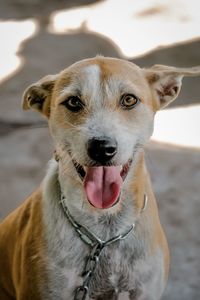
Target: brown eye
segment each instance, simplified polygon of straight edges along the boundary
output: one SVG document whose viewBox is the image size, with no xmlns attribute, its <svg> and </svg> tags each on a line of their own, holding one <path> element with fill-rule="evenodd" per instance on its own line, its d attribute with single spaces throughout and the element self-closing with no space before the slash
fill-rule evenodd
<svg viewBox="0 0 200 300">
<path fill-rule="evenodd" d="M 68 109 L 73 112 L 77 112 L 83 109 L 84 107 L 84 105 L 80 98 L 77 96 L 70 96 L 68 99 L 63 102 L 62 101 L 62 105 L 63 105 Z"/>
<path fill-rule="evenodd" d="M 121 104 L 122 108 L 127 109 L 131 109 L 135 107 L 139 101 L 139 99 L 134 95 L 130 94 L 126 94 L 122 96 L 120 100 L 120 106 Z"/>
</svg>

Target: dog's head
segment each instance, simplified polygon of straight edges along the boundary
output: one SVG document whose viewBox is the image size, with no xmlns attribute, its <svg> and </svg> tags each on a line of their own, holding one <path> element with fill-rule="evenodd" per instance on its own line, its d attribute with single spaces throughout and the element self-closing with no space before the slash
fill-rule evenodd
<svg viewBox="0 0 200 300">
<path fill-rule="evenodd" d="M 134 163 L 137 153 L 149 139 L 153 130 L 153 122 L 156 111 L 167 105 L 176 98 L 180 90 L 182 77 L 186 75 L 191 76 L 200 74 L 200 68 L 180 69 L 164 66 L 154 66 L 148 69 L 142 69 L 132 63 L 117 59 L 98 57 L 78 62 L 66 69 L 59 74 L 45 77 L 35 84 L 31 85 L 24 93 L 23 109 L 34 108 L 43 114 L 48 118 L 50 129 L 63 165 L 67 165 L 64 170 L 75 177 L 79 184 L 83 184 L 87 200 L 96 208 L 110 208 L 117 202 L 125 179 Z"/>
</svg>

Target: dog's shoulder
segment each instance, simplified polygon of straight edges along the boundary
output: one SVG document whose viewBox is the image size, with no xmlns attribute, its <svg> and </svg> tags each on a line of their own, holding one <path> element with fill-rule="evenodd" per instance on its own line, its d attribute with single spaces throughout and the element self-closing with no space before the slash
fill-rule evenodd
<svg viewBox="0 0 200 300">
<path fill-rule="evenodd" d="M 42 195 L 40 189 L 39 189 L 35 192 L 28 198 L 16 209 L 5 218 L 0 225 L 0 244 L 5 244 L 13 242 L 16 238 L 19 239 L 19 238 L 27 229 L 34 220 L 38 219 L 41 211 L 41 201 Z"/>
<path fill-rule="evenodd" d="M 26 285 L 25 281 L 33 282 L 36 283 L 35 279 L 29 278 L 30 270 L 32 270 L 32 274 L 36 275 L 37 271 L 33 269 L 38 267 L 39 263 L 43 260 L 43 254 L 35 249 L 43 249 L 44 243 L 43 237 L 42 206 L 42 194 L 40 189 L 39 189 L 31 195 L 25 202 L 9 215 L 3 221 L 0 225 L 0 279 L 0 294 L 2 293 L 2 289 L 7 291 L 11 295 L 15 293 L 15 288 L 19 283 L 24 281 L 24 289 L 26 289 Z"/>
</svg>

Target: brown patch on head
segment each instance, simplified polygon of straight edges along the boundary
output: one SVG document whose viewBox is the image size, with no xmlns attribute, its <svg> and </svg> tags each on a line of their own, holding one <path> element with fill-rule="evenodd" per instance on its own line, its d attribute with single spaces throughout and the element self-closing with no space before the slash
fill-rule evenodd
<svg viewBox="0 0 200 300">
<path fill-rule="evenodd" d="M 110 77 L 115 76 L 120 77 L 123 81 L 123 79 L 126 80 L 132 75 L 133 77 L 133 73 L 136 73 L 139 77 L 141 76 L 140 72 L 140 68 L 136 65 L 127 61 L 119 59 L 111 58 L 97 57 L 96 60 L 96 64 L 99 65 L 99 66 L 101 70 L 101 80 L 104 81 L 108 80 Z"/>
<path fill-rule="evenodd" d="M 61 92 L 65 87 L 70 85 L 72 82 L 72 78 L 70 72 L 62 71 L 64 72 L 61 72 L 59 77 L 55 84 L 55 89 L 54 87 L 52 98 L 51 105 L 54 106 L 56 105 L 56 101 L 58 97 L 59 97 Z"/>
<path fill-rule="evenodd" d="M 131 62 L 118 59 L 111 58 L 97 57 L 97 63 L 101 70 L 101 82 L 106 83 L 110 82 L 114 86 L 117 82 L 119 91 L 121 93 L 120 97 L 124 92 L 124 94 L 129 93 L 134 95 L 139 98 L 141 102 L 151 107 L 152 105 L 151 101 L 149 101 L 151 96 L 149 86 L 145 76 L 144 75 L 142 70 L 136 65 Z"/>
</svg>

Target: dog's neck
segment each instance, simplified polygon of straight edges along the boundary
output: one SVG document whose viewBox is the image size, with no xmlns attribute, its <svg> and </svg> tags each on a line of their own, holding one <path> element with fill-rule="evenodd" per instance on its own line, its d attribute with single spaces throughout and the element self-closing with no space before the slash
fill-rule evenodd
<svg viewBox="0 0 200 300">
<path fill-rule="evenodd" d="M 126 229 L 131 224 L 136 222 L 144 205 L 144 201 L 145 187 L 146 183 L 144 174 L 145 170 L 144 163 L 144 157 L 143 152 L 139 152 L 135 160 L 133 167 L 125 181 L 122 189 L 120 202 L 112 208 L 108 209 L 109 210 L 96 209 L 90 206 L 85 197 L 83 186 L 80 180 L 74 181 L 71 176 L 63 176 L 62 167 L 58 162 L 53 161 L 44 183 L 44 188 L 43 188 L 46 201 L 50 201 L 49 205 L 53 205 L 56 211 L 63 210 L 59 203 L 61 199 L 61 193 L 63 193 L 65 198 L 65 203 L 71 213 L 77 221 L 91 229 L 102 238 L 109 238 L 110 235 L 117 234 Z M 105 231 L 105 228 L 110 229 Z M 52 216 L 52 218 L 56 216 Z"/>
</svg>

